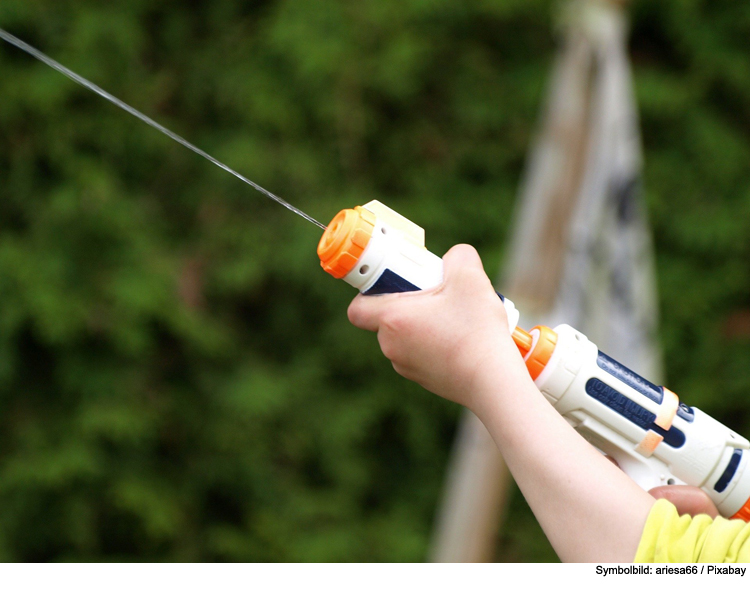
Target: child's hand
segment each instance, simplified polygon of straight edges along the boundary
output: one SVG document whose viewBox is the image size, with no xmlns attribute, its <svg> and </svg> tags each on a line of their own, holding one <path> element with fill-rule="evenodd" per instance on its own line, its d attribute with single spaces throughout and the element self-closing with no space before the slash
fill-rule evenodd
<svg viewBox="0 0 750 591">
<path fill-rule="evenodd" d="M 680 515 L 687 515 L 694 516 L 700 514 L 706 514 L 715 519 L 719 515 L 719 511 L 708 495 L 702 489 L 695 487 L 683 485 L 668 485 L 654 488 L 648 492 L 656 499 L 666 499 L 674 505 Z"/>
<path fill-rule="evenodd" d="M 478 403 L 477 396 L 483 389 L 477 387 L 487 372 L 494 372 L 494 380 L 498 381 L 497 371 L 513 371 L 517 368 L 526 373 L 522 360 L 510 337 L 505 310 L 490 281 L 475 250 L 468 245 L 457 245 L 444 256 L 444 284 L 431 290 L 379 296 L 357 296 L 349 307 L 348 314 L 350 321 L 357 327 L 377 332 L 381 348 L 398 373 L 437 394 L 473 409 Z"/>
<path fill-rule="evenodd" d="M 432 290 L 380 296 L 356 296 L 349 309 L 349 318 L 355 326 L 377 332 L 381 348 L 399 373 L 433 392 L 470 408 L 483 422 L 497 444 L 511 472 L 553 546 L 563 560 L 607 562 L 626 562 L 633 559 L 646 518 L 655 500 L 583 439 L 540 393 L 533 382 L 509 333 L 505 309 L 493 288 L 474 248 L 462 245 L 452 248 L 444 257 L 444 284 Z"/>
</svg>

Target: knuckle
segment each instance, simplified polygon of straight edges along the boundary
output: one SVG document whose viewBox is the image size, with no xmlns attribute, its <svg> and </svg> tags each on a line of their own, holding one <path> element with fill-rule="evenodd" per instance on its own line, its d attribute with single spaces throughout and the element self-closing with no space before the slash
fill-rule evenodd
<svg viewBox="0 0 750 591">
<path fill-rule="evenodd" d="M 407 366 L 400 364 L 396 362 L 392 362 L 392 365 L 395 371 L 401 376 L 408 380 L 415 381 L 415 375 L 412 369 Z"/>
<path fill-rule="evenodd" d="M 451 261 L 455 259 L 458 262 L 475 262 L 480 260 L 479 254 L 473 246 L 466 244 L 458 244 L 451 248 L 446 255 Z"/>
<path fill-rule="evenodd" d="M 478 252 L 473 246 L 468 244 L 463 243 L 455 246 L 456 251 L 463 256 L 479 257 Z"/>
<path fill-rule="evenodd" d="M 366 316 L 362 309 L 362 302 L 358 295 L 350 304 L 347 310 L 347 316 L 351 324 L 359 328 L 362 328 L 366 320 Z"/>
<path fill-rule="evenodd" d="M 386 358 L 394 362 L 394 360 L 398 358 L 399 352 L 398 342 L 387 334 L 382 329 L 378 333 L 378 339 L 381 350 Z"/>
<path fill-rule="evenodd" d="M 413 321 L 408 311 L 403 311 L 399 305 L 390 306 L 390 309 L 384 313 L 381 319 L 381 326 L 388 332 L 392 334 L 401 336 L 408 332 L 410 323 Z"/>
<path fill-rule="evenodd" d="M 347 315 L 348 319 L 353 325 L 357 326 L 359 317 L 359 310 L 355 299 L 349 306 L 347 310 Z"/>
</svg>

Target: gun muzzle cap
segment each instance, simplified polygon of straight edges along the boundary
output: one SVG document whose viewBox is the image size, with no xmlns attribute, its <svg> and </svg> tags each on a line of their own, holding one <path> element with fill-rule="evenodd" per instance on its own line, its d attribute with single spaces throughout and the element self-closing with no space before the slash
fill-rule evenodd
<svg viewBox="0 0 750 591">
<path fill-rule="evenodd" d="M 317 252 L 324 270 L 336 278 L 343 278 L 355 267 L 362 253 L 369 242 L 375 226 L 376 218 L 374 214 L 360 205 L 352 209 L 344 209 L 337 214 L 328 226 L 319 242 Z"/>
</svg>

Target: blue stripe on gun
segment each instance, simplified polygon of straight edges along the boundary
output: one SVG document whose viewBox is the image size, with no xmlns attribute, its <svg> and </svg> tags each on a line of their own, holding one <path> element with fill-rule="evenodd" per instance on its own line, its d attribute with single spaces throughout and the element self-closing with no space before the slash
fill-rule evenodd
<svg viewBox="0 0 750 591">
<path fill-rule="evenodd" d="M 683 432 L 673 426 L 667 431 L 655 424 L 656 415 L 630 399 L 612 387 L 597 378 L 590 378 L 586 384 L 585 389 L 588 395 L 602 403 L 642 429 L 647 430 L 653 430 L 664 438 L 664 443 L 674 448 L 678 448 L 685 444 L 685 436 Z"/>
<path fill-rule="evenodd" d="M 735 449 L 724 472 L 714 486 L 714 490 L 720 493 L 724 491 L 734 476 L 740 463 L 743 453 L 741 449 Z"/>
<path fill-rule="evenodd" d="M 658 404 L 661 404 L 663 399 L 663 387 L 657 386 L 605 354 L 599 351 L 597 361 L 598 366 L 611 375 Z M 693 422 L 694 418 L 694 414 L 692 409 L 686 405 L 680 404 L 677 411 L 677 416 L 688 422 Z"/>
<path fill-rule="evenodd" d="M 397 293 L 409 291 L 417 291 L 420 289 L 401 277 L 389 269 L 386 269 L 371 288 L 364 292 L 364 295 L 376 295 L 390 293 Z M 499 298 L 504 302 L 505 298 L 500 292 L 495 291 Z"/>
<path fill-rule="evenodd" d="M 413 291 L 418 291 L 419 288 L 395 273 L 389 269 L 386 269 L 372 286 L 368 290 L 364 292 L 364 295 L 375 295 Z"/>
</svg>

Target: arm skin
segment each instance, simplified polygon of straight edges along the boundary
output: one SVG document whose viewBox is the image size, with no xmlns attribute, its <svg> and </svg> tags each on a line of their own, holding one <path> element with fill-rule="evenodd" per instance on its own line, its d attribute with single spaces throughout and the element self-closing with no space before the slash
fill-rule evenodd
<svg viewBox="0 0 750 591">
<path fill-rule="evenodd" d="M 358 295 L 349 307 L 349 319 L 357 327 L 376 332 L 383 352 L 398 373 L 439 395 L 469 408 L 482 420 L 502 453 L 511 472 L 545 533 L 561 560 L 579 562 L 632 562 L 645 522 L 655 500 L 581 437 L 550 405 L 535 386 L 509 333 L 505 310 L 484 271 L 478 255 L 472 247 L 459 244 L 444 256 L 445 283 L 431 290 L 373 297 Z"/>
</svg>

